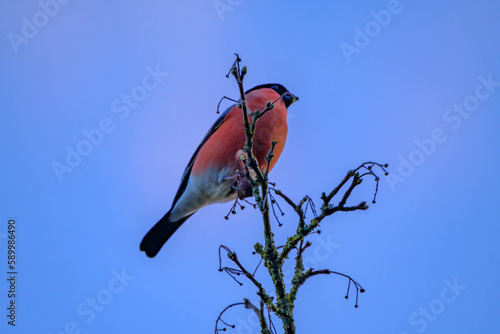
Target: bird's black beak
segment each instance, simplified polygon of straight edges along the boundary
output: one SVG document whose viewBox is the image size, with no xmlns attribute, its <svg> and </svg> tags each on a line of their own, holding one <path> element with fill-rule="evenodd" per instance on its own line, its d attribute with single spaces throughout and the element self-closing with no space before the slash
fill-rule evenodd
<svg viewBox="0 0 500 334">
<path fill-rule="evenodd" d="M 299 98 L 293 94 L 289 92 L 283 97 L 285 105 L 288 108 L 290 105 L 299 100 Z"/>
</svg>

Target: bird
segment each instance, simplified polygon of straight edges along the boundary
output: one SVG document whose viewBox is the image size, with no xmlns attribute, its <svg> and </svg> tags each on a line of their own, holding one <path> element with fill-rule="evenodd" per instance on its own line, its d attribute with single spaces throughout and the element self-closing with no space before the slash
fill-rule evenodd
<svg viewBox="0 0 500 334">
<path fill-rule="evenodd" d="M 234 182 L 238 177 L 238 155 L 244 147 L 245 139 L 241 100 L 227 108 L 216 121 L 209 130 L 191 158 L 182 176 L 179 188 L 175 196 L 170 209 L 147 233 L 140 244 L 140 250 L 145 252 L 148 257 L 155 257 L 166 242 L 183 223 L 201 208 L 216 203 L 225 203 L 239 198 L 251 196 L 251 191 L 239 191 Z M 265 158 L 271 147 L 273 141 L 277 141 L 274 151 L 274 157 L 269 166 L 269 171 L 274 167 L 284 148 L 288 130 L 287 121 L 287 108 L 299 99 L 280 84 L 271 83 L 256 86 L 245 92 L 248 108 L 248 112 L 265 109 L 267 103 L 275 101 L 275 106 L 258 119 L 253 140 L 253 153 L 261 169 L 265 170 L 267 166 Z"/>
</svg>

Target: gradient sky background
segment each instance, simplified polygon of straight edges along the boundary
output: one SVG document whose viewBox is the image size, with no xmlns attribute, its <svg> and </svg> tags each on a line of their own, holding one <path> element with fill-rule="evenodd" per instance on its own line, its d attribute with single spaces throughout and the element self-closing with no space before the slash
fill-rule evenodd
<svg viewBox="0 0 500 334">
<path fill-rule="evenodd" d="M 0 13 L 1 100 L 2 104 L 0 140 L 2 144 L 0 226 L 0 304 L 1 333 L 211 333 L 220 310 L 247 297 L 255 300 L 255 289 L 247 282 L 240 288 L 228 275 L 218 272 L 218 246 L 223 243 L 233 249 L 250 269 L 259 261 L 251 253 L 254 243 L 264 239 L 257 211 L 246 210 L 224 221 L 230 204 L 210 206 L 195 215 L 180 229 L 153 260 L 138 251 L 141 238 L 169 208 L 189 158 L 216 117 L 215 109 L 221 96 L 238 97 L 235 81 L 224 77 L 238 52 L 248 68 L 246 88 L 277 81 L 301 98 L 289 111 L 289 136 L 284 152 L 271 177 L 293 199 L 308 194 L 319 202 L 320 192 L 331 190 L 350 169 L 369 159 L 390 164 L 391 179 L 381 181 L 378 200 L 368 211 L 338 214 L 324 222 L 321 235 L 311 236 L 312 246 L 305 263 L 350 274 L 366 288 L 355 310 L 353 298 L 345 302 L 346 279 L 330 276 L 312 278 L 299 293 L 295 313 L 297 333 L 499 333 L 500 230 L 498 207 L 500 179 L 496 170 L 500 164 L 500 42 L 500 1 L 404 1 L 392 8 L 388 1 L 339 2 L 262 2 L 221 0 L 228 10 L 219 15 L 212 1 L 120 1 L 94 2 L 72 1 L 52 9 L 52 17 L 42 14 L 38 0 L 3 3 Z M 6 234 L 8 218 L 17 219 L 18 272 L 17 328 L 7 325 Z M 68 146 L 74 150 L 86 139 L 82 131 L 95 130 L 104 119 L 112 129 L 73 170 L 58 178 L 52 167 L 54 161 L 65 163 Z M 113 112 L 112 102 L 140 86 L 150 67 L 169 74 L 127 115 Z M 236 307 L 223 318 L 238 326 L 227 333 L 259 333 L 250 311 Z M 293 213 L 287 211 L 282 229 L 274 225 L 278 244 L 297 227 Z M 8 38 L 23 33 L 24 18 L 41 26 L 15 48 Z M 352 200 L 371 199 L 374 184 L 366 181 Z M 468 102 L 471 114 L 466 119 L 446 110 Z M 382 27 L 373 16 L 389 7 L 393 12 Z M 369 40 L 355 40 L 357 29 L 371 29 Z M 339 45 L 363 46 L 346 58 Z M 97 297 L 99 312 L 86 304 Z M 489 77 L 495 84 L 477 89 Z M 434 132 L 440 142 L 429 145 Z M 426 155 L 415 141 L 426 144 Z M 257 275 L 264 281 L 265 270 Z"/>
</svg>

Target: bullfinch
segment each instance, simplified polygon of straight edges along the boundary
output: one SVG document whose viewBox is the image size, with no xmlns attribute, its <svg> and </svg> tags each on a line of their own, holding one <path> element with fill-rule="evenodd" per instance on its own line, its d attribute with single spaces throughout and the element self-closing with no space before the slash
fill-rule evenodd
<svg viewBox="0 0 500 334">
<path fill-rule="evenodd" d="M 140 250 L 145 252 L 148 257 L 155 257 L 165 243 L 182 224 L 197 211 L 205 206 L 216 203 L 222 203 L 234 200 L 238 197 L 251 197 L 251 191 L 239 191 L 235 181 L 238 177 L 238 163 L 237 154 L 244 146 L 245 139 L 242 110 L 236 103 L 227 109 L 217 120 L 205 136 L 190 160 L 182 176 L 181 182 L 170 209 L 151 229 L 144 237 L 140 245 Z M 260 168 L 264 170 L 267 166 L 265 158 L 271 147 L 273 141 L 277 142 L 274 151 L 274 157 L 269 166 L 269 171 L 275 165 L 284 148 L 288 130 L 287 123 L 287 108 L 298 99 L 280 84 L 263 84 L 246 91 L 246 95 L 249 111 L 264 110 L 268 101 L 272 102 L 276 100 L 274 108 L 266 112 L 257 122 L 253 143 L 253 152 L 259 164 Z"/>
</svg>

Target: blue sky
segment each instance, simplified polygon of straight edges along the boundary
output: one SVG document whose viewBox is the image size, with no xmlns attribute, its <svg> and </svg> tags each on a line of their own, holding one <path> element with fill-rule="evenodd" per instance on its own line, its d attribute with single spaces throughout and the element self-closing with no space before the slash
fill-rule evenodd
<svg viewBox="0 0 500 334">
<path fill-rule="evenodd" d="M 367 289 L 355 310 L 353 299 L 343 300 L 347 282 L 339 277 L 314 277 L 299 291 L 295 313 L 297 333 L 498 333 L 500 244 L 497 205 L 500 180 L 495 170 L 499 164 L 500 88 L 500 4 L 496 1 L 364 1 L 360 3 L 253 2 L 249 1 L 94 2 L 43 0 L 3 4 L 0 12 L 2 109 L 0 138 L 2 143 L 0 229 L 2 276 L 7 278 L 7 220 L 15 218 L 17 229 L 16 329 L 6 323 L 8 281 L 0 279 L 1 333 L 212 333 L 217 316 L 227 305 L 256 297 L 252 284 L 236 285 L 229 276 L 218 272 L 218 245 L 223 244 L 237 252 L 240 259 L 251 268 L 259 262 L 251 253 L 254 244 L 264 239 L 258 213 L 249 209 L 223 220 L 231 204 L 209 206 L 192 217 L 168 242 L 157 257 L 151 260 L 138 250 L 143 235 L 169 208 L 187 161 L 216 117 L 215 109 L 221 96 L 238 97 L 234 80 L 224 78 L 238 51 L 248 69 L 246 87 L 278 81 L 301 99 L 289 109 L 289 134 L 284 152 L 271 175 L 283 191 L 296 200 L 307 194 L 318 201 L 321 192 L 331 190 L 348 171 L 368 159 L 390 164 L 390 177 L 381 181 L 378 200 L 368 211 L 336 215 L 323 222 L 321 234 L 310 237 L 313 244 L 305 262 L 317 268 L 328 268 L 351 275 Z M 224 319 L 238 326 L 228 333 L 259 333 L 256 322 L 244 308 L 229 311 Z M 278 244 L 296 229 L 293 212 L 287 211 L 281 228 L 274 224 Z M 354 196 L 353 201 L 372 198 L 373 183 L 367 181 Z M 265 282 L 264 270 L 257 274 Z"/>
</svg>

